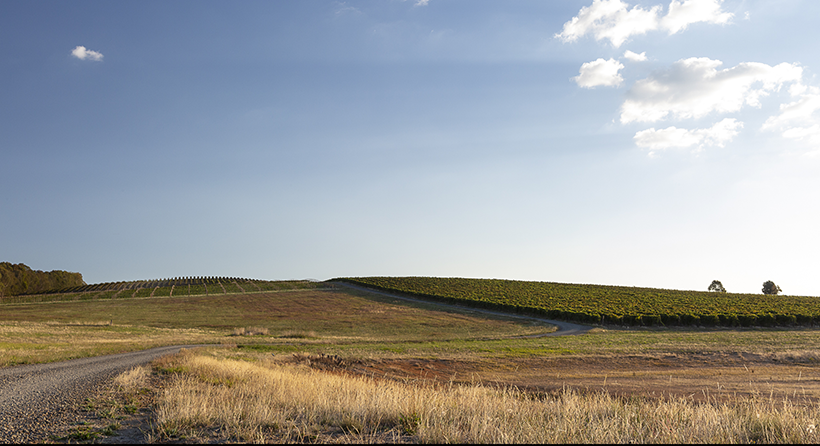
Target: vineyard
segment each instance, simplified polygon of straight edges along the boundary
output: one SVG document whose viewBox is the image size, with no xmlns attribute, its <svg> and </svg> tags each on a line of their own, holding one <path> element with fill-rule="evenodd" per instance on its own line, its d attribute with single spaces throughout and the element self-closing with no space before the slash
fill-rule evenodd
<svg viewBox="0 0 820 446">
<path fill-rule="evenodd" d="M 121 282 L 111 282 L 77 286 L 52 290 L 35 294 L 27 294 L 2 297 L 0 303 L 21 303 L 131 298 L 168 297 L 207 295 L 215 295 L 262 292 L 319 288 L 321 284 L 314 282 L 297 280 L 293 281 L 269 281 L 253 279 L 229 277 L 184 277 L 168 279 Z"/>
<path fill-rule="evenodd" d="M 591 324 L 663 326 L 724 326 L 731 327 L 815 325 L 820 323 L 820 297 L 743 294 L 671 290 L 650 288 L 515 281 L 509 280 L 417 277 L 367 277 L 363 278 L 339 278 L 334 280 L 422 298 L 483 308 L 495 309 Z"/>
</svg>

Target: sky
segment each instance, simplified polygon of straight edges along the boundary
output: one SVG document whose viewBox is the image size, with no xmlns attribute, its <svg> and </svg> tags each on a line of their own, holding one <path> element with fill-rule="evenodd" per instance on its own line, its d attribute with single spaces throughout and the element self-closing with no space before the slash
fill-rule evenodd
<svg viewBox="0 0 820 446">
<path fill-rule="evenodd" d="M 231 276 L 272 280 L 372 276 L 425 276 L 491 278 L 702 290 L 719 279 L 729 292 L 760 293 L 764 281 L 773 280 L 786 294 L 820 296 L 820 101 L 819 2 L 812 0 L 545 0 L 149 1 L 0 1 L 0 259 L 38 269 L 81 272 L 88 283 L 196 276 Z"/>
</svg>

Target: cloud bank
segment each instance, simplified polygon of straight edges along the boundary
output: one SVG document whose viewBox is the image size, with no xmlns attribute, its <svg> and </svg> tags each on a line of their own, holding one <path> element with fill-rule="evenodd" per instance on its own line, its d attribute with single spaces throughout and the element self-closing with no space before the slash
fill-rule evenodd
<svg viewBox="0 0 820 446">
<path fill-rule="evenodd" d="M 592 34 L 598 41 L 608 39 L 614 47 L 619 47 L 632 36 L 645 34 L 650 31 L 661 30 L 671 35 L 686 29 L 690 24 L 702 22 L 717 24 L 724 24 L 729 22 L 733 14 L 722 11 L 721 6 L 722 0 L 671 0 L 666 16 L 661 16 L 663 5 L 657 5 L 645 10 L 637 5 L 630 9 L 628 4 L 620 0 L 594 0 L 592 5 L 582 8 L 576 17 L 565 23 L 561 32 L 554 36 L 566 42 L 573 42 L 588 34 Z"/>
<path fill-rule="evenodd" d="M 83 46 L 77 46 L 71 51 L 71 55 L 76 58 L 81 60 L 102 61 L 104 56 L 100 52 L 89 50 Z"/>
</svg>

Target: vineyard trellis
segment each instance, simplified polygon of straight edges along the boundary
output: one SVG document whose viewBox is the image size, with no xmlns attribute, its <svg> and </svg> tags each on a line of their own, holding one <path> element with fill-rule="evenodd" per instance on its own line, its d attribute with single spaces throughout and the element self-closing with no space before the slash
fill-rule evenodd
<svg viewBox="0 0 820 446">
<path fill-rule="evenodd" d="M 257 279 L 230 277 L 204 276 L 194 277 L 190 276 L 163 279 L 122 282 L 110 282 L 84 285 L 46 291 L 35 294 L 26 294 L 0 297 L 0 304 L 36 302 L 88 300 L 109 299 L 199 296 L 264 292 L 269 291 L 322 288 L 329 285 L 300 280 L 269 281 Z"/>
<path fill-rule="evenodd" d="M 201 285 L 211 284 L 216 285 L 220 283 L 233 283 L 237 282 L 242 283 L 269 282 L 258 279 L 227 277 L 213 277 L 215 276 L 201 277 L 178 277 L 166 279 L 133 281 L 125 282 L 112 282 L 92 284 L 67 288 L 57 289 L 47 291 L 37 294 L 53 294 L 80 293 L 97 291 L 122 290 L 133 290 L 147 288 L 156 288 L 176 286 Z"/>
</svg>

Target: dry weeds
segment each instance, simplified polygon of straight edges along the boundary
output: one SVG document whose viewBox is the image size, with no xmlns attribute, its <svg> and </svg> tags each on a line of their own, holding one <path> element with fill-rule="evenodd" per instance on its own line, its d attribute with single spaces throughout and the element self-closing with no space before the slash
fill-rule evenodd
<svg viewBox="0 0 820 446">
<path fill-rule="evenodd" d="M 240 328 L 235 328 L 233 331 L 233 336 L 246 336 L 265 335 L 269 335 L 269 329 L 262 327 L 242 327 Z"/>
<path fill-rule="evenodd" d="M 0 367 L 23 364 L 48 362 L 140 350 L 157 346 L 182 344 L 222 343 L 226 340 L 224 332 L 200 329 L 173 329 L 122 325 L 96 324 L 78 324 L 48 321 L 44 323 L 32 322 L 0 322 Z"/>
<path fill-rule="evenodd" d="M 614 397 L 602 392 L 583 394 L 569 389 L 552 396 L 536 396 L 511 388 L 500 389 L 476 385 L 414 385 L 359 376 L 327 373 L 270 359 L 256 363 L 219 358 L 188 352 L 176 357 L 178 372 L 158 397 L 153 440 L 220 441 L 268 442 L 273 441 L 356 442 L 562 443 L 571 442 L 598 443 L 681 443 L 820 442 L 816 427 L 820 419 L 820 406 L 803 406 L 756 397 L 730 403 L 714 401 L 699 403 L 686 398 L 650 399 L 635 397 Z"/>
<path fill-rule="evenodd" d="M 114 378 L 114 384 L 117 385 L 120 391 L 126 394 L 134 394 L 146 386 L 150 372 L 150 368 L 145 366 L 139 366 L 122 373 Z"/>
</svg>

